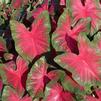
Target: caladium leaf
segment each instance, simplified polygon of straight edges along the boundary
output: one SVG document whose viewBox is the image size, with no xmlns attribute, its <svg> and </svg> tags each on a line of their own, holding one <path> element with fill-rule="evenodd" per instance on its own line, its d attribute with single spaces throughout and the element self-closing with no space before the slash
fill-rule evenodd
<svg viewBox="0 0 101 101">
<path fill-rule="evenodd" d="M 39 58 L 41 59 L 37 61 L 33 66 L 29 74 L 28 73 L 27 85 L 27 89 L 29 92 L 30 94 L 31 92 L 32 97 L 38 97 L 43 96 L 43 93 L 46 85 L 49 81 L 54 80 L 57 76 L 57 74 L 55 72 L 51 71 L 52 72 L 47 72 L 48 66 L 45 62 L 45 60 L 43 56 L 42 58 Z"/>
<path fill-rule="evenodd" d="M 42 12 L 40 16 L 38 16 L 38 17 L 34 22 L 32 25 L 32 30 L 30 31 L 27 30 L 23 24 L 19 23 L 16 21 L 11 21 L 11 29 L 13 38 L 15 42 L 15 46 L 17 51 L 21 56 L 30 61 L 35 57 L 43 53 L 48 51 L 49 45 L 49 36 L 50 28 L 49 15 L 47 11 L 43 11 L 45 12 Z"/>
<path fill-rule="evenodd" d="M 73 28 L 71 28 L 72 22 L 69 14 L 67 9 L 65 9 L 65 10 L 62 15 L 61 15 L 59 19 L 57 28 L 55 32 L 54 32 L 52 36 L 53 42 L 53 46 L 58 50 L 62 50 L 60 49 L 64 50 L 63 49 L 67 51 L 70 51 L 75 53 L 74 50 L 74 49 L 77 50 L 77 44 L 76 40 L 80 32 L 81 32 L 85 31 L 85 27 L 84 23 L 80 23 L 78 24 Z"/>
<path fill-rule="evenodd" d="M 35 71 L 34 73 L 33 71 L 32 77 L 32 81 L 35 93 L 39 93 L 38 92 L 43 90 L 45 86 L 45 85 L 48 81 L 50 79 L 47 74 L 47 68 L 45 67 L 48 67 L 44 64 L 42 64 L 41 67 L 37 67 Z"/>
<path fill-rule="evenodd" d="M 47 98 L 47 101 L 73 101 L 73 98 L 71 93 L 67 91 L 64 91 L 61 85 L 57 83 L 58 84 L 56 84 L 50 89 L 49 94 Z"/>
<path fill-rule="evenodd" d="M 26 71 L 28 70 L 27 65 L 28 64 L 24 61 L 26 60 L 24 60 L 20 57 L 18 57 L 16 63 L 16 69 L 13 69 L 15 68 L 10 65 L 8 67 L 4 68 L 4 70 L 6 74 L 5 75 L 7 76 L 7 80 L 10 85 L 13 85 L 11 86 L 17 90 L 17 91 L 21 93 L 22 92 L 24 91 L 26 84 L 26 80 L 27 72 Z M 24 74 L 24 78 L 23 76 Z"/>
<path fill-rule="evenodd" d="M 94 50 L 95 49 L 93 49 L 89 46 L 90 45 L 86 43 L 85 40 L 81 39 L 80 41 L 79 48 L 79 54 L 77 55 L 73 53 L 69 53 L 61 58 L 62 62 L 63 62 L 70 66 L 70 67 L 75 69 L 77 74 L 79 75 L 81 80 L 83 81 L 81 82 L 85 81 L 88 82 L 93 80 L 95 79 L 99 80 L 99 71 L 100 63 L 99 65 L 100 56 L 98 56 Z"/>
<path fill-rule="evenodd" d="M 8 86 L 5 86 L 4 89 L 3 94 L 2 101 L 13 101 L 11 100 L 16 101 L 32 101 L 32 98 L 30 96 L 26 95 L 22 97 L 22 96 L 18 94 L 15 90 Z"/>
<path fill-rule="evenodd" d="M 82 0 L 77 0 L 75 3 L 75 0 L 72 0 L 72 5 L 71 3 L 73 11 L 73 16 L 75 17 L 75 21 L 77 21 L 82 18 L 86 18 L 89 17 L 91 18 L 91 24 L 92 28 L 96 28 L 97 22 L 97 21 L 101 19 L 99 15 L 100 11 L 97 7 L 95 1 L 93 0 L 87 0 L 84 2 L 84 6 L 81 1 Z"/>
</svg>

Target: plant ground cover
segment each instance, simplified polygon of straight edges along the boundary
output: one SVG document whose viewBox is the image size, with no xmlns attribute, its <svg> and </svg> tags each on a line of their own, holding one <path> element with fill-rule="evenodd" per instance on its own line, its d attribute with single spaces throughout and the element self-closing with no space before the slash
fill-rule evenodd
<svg viewBox="0 0 101 101">
<path fill-rule="evenodd" d="M 0 0 L 0 101 L 59 101 L 101 101 L 101 0 Z"/>
</svg>

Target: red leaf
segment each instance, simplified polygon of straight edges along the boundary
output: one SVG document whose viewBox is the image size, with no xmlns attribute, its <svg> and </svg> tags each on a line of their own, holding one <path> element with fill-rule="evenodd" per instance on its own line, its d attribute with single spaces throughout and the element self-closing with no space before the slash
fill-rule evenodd
<svg viewBox="0 0 101 101">
<path fill-rule="evenodd" d="M 12 20 L 11 25 L 11 27 L 14 40 L 15 40 L 16 48 L 16 49 L 21 56 L 22 56 L 26 59 L 30 60 L 30 61 L 35 57 L 47 51 L 48 51 L 49 44 L 48 44 L 50 28 L 49 19 L 48 13 L 49 12 L 45 11 L 44 12 L 40 14 L 42 15 L 38 17 L 32 25 L 32 30 L 30 31 L 27 30 L 24 25 L 19 23 L 15 21 L 13 22 Z M 13 32 L 14 31 L 14 27 L 16 28 L 15 31 L 17 32 Z M 16 23 L 15 27 L 14 24 L 14 23 Z"/>
<path fill-rule="evenodd" d="M 74 53 L 69 53 L 65 56 L 62 57 L 61 60 L 72 67 L 73 68 L 75 69 L 79 76 L 80 76 L 81 80 L 88 81 L 93 80 L 91 79 L 95 79 L 99 80 L 99 72 L 98 67 L 100 66 L 98 62 L 99 62 L 100 57 L 96 54 L 94 50 L 89 47 L 89 46 L 85 41 L 81 39 L 80 42 L 79 51 L 79 55 L 73 54 Z"/>
<path fill-rule="evenodd" d="M 5 70 L 7 78 L 8 83 L 10 83 L 13 87 L 19 91 L 23 91 L 25 87 L 26 83 L 26 79 L 25 81 L 22 77 L 27 70 L 27 66 L 26 62 L 21 58 L 19 56 L 16 62 L 16 66 L 17 64 L 16 69 L 15 71 L 12 67 L 13 66 L 6 68 L 5 69 Z M 23 80 L 23 84 L 22 82 Z M 27 75 L 27 74 L 26 73 L 26 75 Z"/>
<path fill-rule="evenodd" d="M 24 29 L 20 29 L 21 27 L 16 29 L 18 29 L 19 32 L 22 32 L 22 33 L 17 36 L 19 40 L 20 39 L 21 39 L 20 42 L 19 46 L 26 52 L 24 53 L 26 53 L 31 56 L 34 57 L 41 54 L 42 52 L 43 54 L 43 50 L 44 52 L 47 48 L 48 47 L 46 35 L 45 37 L 44 33 L 46 30 L 45 26 L 43 26 L 44 20 L 45 19 L 42 19 L 38 20 L 38 21 L 36 25 L 34 24 L 32 25 L 32 29 L 33 28 L 31 32 L 29 32 Z M 26 32 L 23 33 L 24 30 Z M 18 27 L 20 25 L 16 26 Z"/>
<path fill-rule="evenodd" d="M 74 45 L 76 45 L 74 41 L 76 41 L 77 37 L 78 36 L 80 32 L 85 31 L 85 27 L 84 23 L 77 24 L 72 30 L 71 27 L 71 22 L 72 24 L 71 19 L 68 13 L 68 9 L 67 11 L 66 9 L 59 19 L 58 26 L 55 32 L 53 33 L 58 35 L 57 36 L 57 37 L 53 40 L 57 42 L 58 40 L 59 46 L 62 46 L 65 50 L 69 50 L 73 52 L 74 47 L 78 47 Z"/>
<path fill-rule="evenodd" d="M 9 93 L 11 94 L 8 96 L 8 100 L 6 101 L 32 101 L 31 98 L 32 97 L 26 96 L 25 96 L 22 98 L 17 95 L 18 94 L 10 91 Z"/>
<path fill-rule="evenodd" d="M 41 66 L 36 68 L 32 75 L 32 79 L 31 77 L 32 81 L 32 85 L 34 90 L 35 95 L 36 94 L 44 90 L 45 85 L 52 79 L 54 79 L 56 75 L 54 72 L 51 72 L 47 73 L 47 65 L 46 64 L 42 64 Z"/>
<path fill-rule="evenodd" d="M 60 84 L 56 84 L 50 89 L 50 93 L 47 98 L 47 101 L 73 101 L 71 93 L 67 91 L 64 91 L 61 85 Z"/>
<path fill-rule="evenodd" d="M 98 10 L 96 5 L 94 1 L 95 0 L 87 0 L 85 1 L 85 5 L 82 4 L 81 0 L 76 0 L 76 3 L 75 0 L 72 0 L 73 16 L 74 14 L 75 20 L 76 21 L 77 21 L 82 18 L 85 18 L 90 17 L 91 19 L 91 24 L 94 29 L 96 26 L 97 20 L 100 19 L 101 19 L 98 14 L 100 13 L 100 10 Z"/>
</svg>

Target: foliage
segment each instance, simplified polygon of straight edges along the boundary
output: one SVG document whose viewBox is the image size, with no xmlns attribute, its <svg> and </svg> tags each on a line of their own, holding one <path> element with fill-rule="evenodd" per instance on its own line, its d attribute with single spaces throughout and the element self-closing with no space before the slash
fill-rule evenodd
<svg viewBox="0 0 101 101">
<path fill-rule="evenodd" d="M 0 101 L 12 101 L 10 100 L 17 101 L 101 101 L 101 58 L 101 0 L 0 0 Z"/>
</svg>

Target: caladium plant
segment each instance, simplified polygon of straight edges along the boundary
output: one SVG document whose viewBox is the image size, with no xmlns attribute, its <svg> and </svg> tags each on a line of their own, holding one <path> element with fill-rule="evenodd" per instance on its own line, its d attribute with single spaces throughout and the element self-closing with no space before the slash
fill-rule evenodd
<svg viewBox="0 0 101 101">
<path fill-rule="evenodd" d="M 0 0 L 0 101 L 12 101 L 10 100 L 19 101 L 101 101 L 101 96 L 100 98 L 101 92 L 101 31 L 101 1 L 99 0 Z"/>
</svg>

